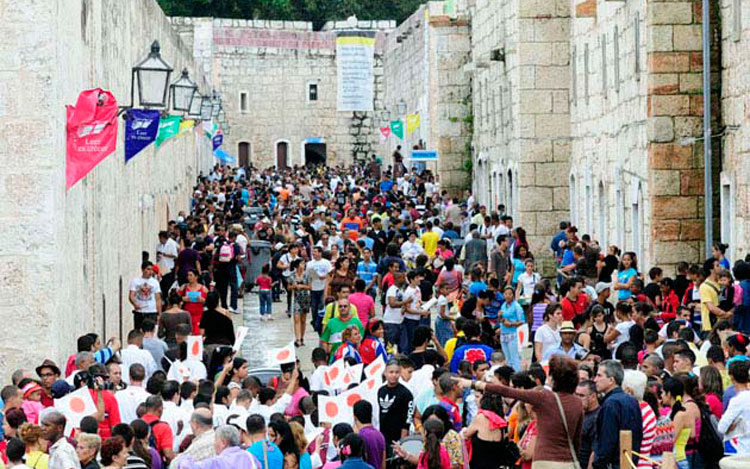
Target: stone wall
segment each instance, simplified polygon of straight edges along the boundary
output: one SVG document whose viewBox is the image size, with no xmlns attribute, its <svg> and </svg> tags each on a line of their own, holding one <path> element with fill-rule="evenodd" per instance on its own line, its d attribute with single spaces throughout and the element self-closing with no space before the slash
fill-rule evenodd
<svg viewBox="0 0 750 469">
<path fill-rule="evenodd" d="M 225 146 L 232 155 L 238 156 L 240 144 L 249 144 L 250 162 L 259 167 L 275 166 L 279 143 L 288 146 L 287 165 L 305 165 L 305 143 L 309 139 L 326 144 L 327 165 L 350 164 L 357 159 L 364 159 L 374 153 L 379 140 L 374 113 L 337 112 L 336 27 L 346 28 L 348 23 L 327 25 L 330 30 L 312 32 L 312 23 L 300 22 L 198 18 L 171 18 L 171 22 L 185 40 L 192 41 L 193 53 L 217 88 L 221 89 L 225 111 L 231 130 L 225 138 Z M 378 29 L 375 56 L 375 109 L 380 110 L 383 92 L 383 53 L 384 33 Z M 359 22 L 362 29 L 393 28 L 393 22 Z M 318 99 L 312 102 L 307 94 L 310 83 L 318 86 Z M 246 108 L 241 107 L 241 99 L 246 99 Z"/>
<path fill-rule="evenodd" d="M 516 226 L 521 226 L 527 231 L 532 251 L 546 261 L 549 253 L 547 246 L 559 220 L 567 218 L 568 203 L 567 176 L 570 153 L 569 63 L 570 11 L 568 0 L 544 1 L 504 0 L 500 2 L 477 0 L 472 14 L 474 123 L 474 189 L 480 201 L 496 209 L 499 204 L 505 205 L 506 212 L 514 216 Z M 540 267 L 547 271 L 551 264 Z"/>
<path fill-rule="evenodd" d="M 403 101 L 406 105 L 406 114 L 420 114 L 420 128 L 411 135 L 404 135 L 404 141 L 392 136 L 382 147 L 384 155 L 388 155 L 386 161 L 391 162 L 391 155 L 398 144 L 402 146 L 404 155 L 408 157 L 412 147 L 422 141 L 426 149 L 438 150 L 439 156 L 437 167 L 428 167 L 438 172 L 442 188 L 453 194 L 468 186 L 468 177 L 463 168 L 471 126 L 464 122 L 466 116 L 472 114 L 468 105 L 471 95 L 470 77 L 463 68 L 469 60 L 471 44 L 467 17 L 463 13 L 452 19 L 443 14 L 443 2 L 430 2 L 423 6 L 388 36 L 385 45 L 385 105 L 392 119 L 406 119 L 406 115 L 398 115 L 398 104 Z M 387 121 L 380 119 L 380 125 L 385 125 Z"/>
<path fill-rule="evenodd" d="M 622 2 L 595 1 L 574 3 L 571 37 L 572 80 L 571 85 L 571 168 L 568 181 L 572 222 L 584 233 L 589 233 L 603 245 L 615 244 L 624 251 L 635 251 L 641 264 L 647 264 L 653 259 L 649 253 L 651 220 L 646 214 L 650 208 L 650 192 L 648 165 L 649 122 L 647 97 L 649 80 L 646 60 L 647 42 L 646 11 L 643 2 L 630 1 Z"/>
<path fill-rule="evenodd" d="M 129 280 L 140 274 L 141 251 L 153 251 L 157 233 L 179 211 L 188 209 L 191 186 L 199 171 L 209 169 L 212 162 L 208 141 L 188 135 L 169 142 L 158 151 L 150 147 L 125 165 L 123 151 L 124 127 L 121 120 L 117 150 L 71 190 L 65 191 L 65 104 L 74 104 L 80 91 L 94 86 L 112 90 L 120 104 L 129 104 L 132 65 L 148 53 L 151 41 L 159 39 L 162 56 L 178 71 L 187 66 L 195 77 L 191 51 L 180 41 L 154 0 L 122 1 L 111 0 L 70 2 L 65 0 L 32 0 L 25 2 L 0 2 L 0 33 L 5 39 L 0 46 L 0 149 L 0 157 L 4 162 L 0 178 L 0 215 L 7 241 L 0 250 L 0 260 L 5 268 L 0 276 L 0 316 L 8 326 L 0 343 L 0 373 L 7 383 L 9 372 L 20 366 L 32 369 L 48 356 L 62 366 L 67 355 L 74 352 L 76 336 L 92 331 L 108 336 L 126 334 L 133 325 L 127 297 Z"/>
<path fill-rule="evenodd" d="M 730 245 L 728 255 L 732 263 L 739 259 L 743 259 L 750 251 L 750 55 L 750 1 L 722 0 L 721 5 L 722 30 L 721 35 L 722 46 L 721 105 L 721 112 L 724 136 L 722 140 L 723 153 L 719 192 L 720 205 L 714 205 L 716 214 L 720 221 L 719 230 L 714 232 L 714 238 Z"/>
</svg>

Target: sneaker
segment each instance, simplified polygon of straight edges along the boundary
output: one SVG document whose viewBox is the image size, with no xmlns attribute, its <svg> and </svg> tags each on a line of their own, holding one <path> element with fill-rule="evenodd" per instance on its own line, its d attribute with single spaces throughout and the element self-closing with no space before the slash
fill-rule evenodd
<svg viewBox="0 0 750 469">
<path fill-rule="evenodd" d="M 230 307 L 229 309 L 228 307 L 228 311 L 232 314 L 240 314 L 238 313 L 240 312 L 235 309 Z"/>
</svg>

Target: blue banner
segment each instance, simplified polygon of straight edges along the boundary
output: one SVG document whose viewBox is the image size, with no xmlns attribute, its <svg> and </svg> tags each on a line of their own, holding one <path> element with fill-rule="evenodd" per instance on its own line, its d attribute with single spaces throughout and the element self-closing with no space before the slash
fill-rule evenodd
<svg viewBox="0 0 750 469">
<path fill-rule="evenodd" d="M 433 150 L 413 150 L 411 156 L 410 160 L 415 161 L 438 161 L 438 152 Z"/>
<path fill-rule="evenodd" d="M 223 143 L 223 134 L 218 134 L 214 136 L 213 136 L 212 140 L 213 144 L 213 150 L 217 150 Z"/>
<path fill-rule="evenodd" d="M 127 162 L 145 148 L 155 141 L 159 129 L 160 113 L 158 110 L 148 110 L 132 109 L 128 111 L 128 119 L 126 120 L 125 135 L 125 161 Z"/>
<path fill-rule="evenodd" d="M 221 163 L 226 165 L 235 163 L 235 158 L 224 151 L 224 150 L 220 149 L 216 149 L 215 151 L 214 149 L 214 155 Z"/>
</svg>

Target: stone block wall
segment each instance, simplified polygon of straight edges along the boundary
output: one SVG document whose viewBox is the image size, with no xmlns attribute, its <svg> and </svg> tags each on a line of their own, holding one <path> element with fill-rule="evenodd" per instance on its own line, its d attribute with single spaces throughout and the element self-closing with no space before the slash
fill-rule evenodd
<svg viewBox="0 0 750 469">
<path fill-rule="evenodd" d="M 125 165 L 123 151 L 124 124 L 119 122 L 118 150 L 69 191 L 65 191 L 65 104 L 74 104 L 80 91 L 95 87 L 110 89 L 122 105 L 129 104 L 132 65 L 145 56 L 153 39 L 160 40 L 162 56 L 178 71 L 187 66 L 195 78 L 196 74 L 191 52 L 177 36 L 154 0 L 127 2 L 111 0 L 70 2 L 62 0 L 31 0 L 27 2 L 0 2 L 0 32 L 5 39 L 0 46 L 0 125 L 0 156 L 5 163 L 0 175 L 0 218 L 10 241 L 0 248 L 0 261 L 5 267 L 0 278 L 0 317 L 13 327 L 6 328 L 0 347 L 0 374 L 7 382 L 11 371 L 18 367 L 34 369 L 44 358 L 52 358 L 61 366 L 68 354 L 75 352 L 75 337 L 93 331 L 108 337 L 127 333 L 133 325 L 127 297 L 130 278 L 140 275 L 141 251 L 153 251 L 158 233 L 179 211 L 189 209 L 190 189 L 199 171 L 207 171 L 212 163 L 209 141 L 189 135 L 174 139 L 157 151 L 151 146 Z"/>
<path fill-rule="evenodd" d="M 643 2 L 632 1 L 618 2 L 600 1 L 572 2 L 571 61 L 571 162 L 568 183 L 571 221 L 584 233 L 588 233 L 602 245 L 615 244 L 623 250 L 636 252 L 640 264 L 647 264 L 652 260 L 646 247 L 650 245 L 649 229 L 651 221 L 646 215 L 649 206 L 648 161 L 647 157 L 649 133 L 648 108 L 648 80 L 646 62 L 647 41 L 646 10 Z"/>
<path fill-rule="evenodd" d="M 515 217 L 515 225 L 523 227 L 527 232 L 532 251 L 542 260 L 540 267 L 545 271 L 552 267 L 547 246 L 559 221 L 567 218 L 568 202 L 567 180 L 570 152 L 570 108 L 569 103 L 570 73 L 569 44 L 571 19 L 568 0 L 560 0 L 541 2 L 476 0 L 472 15 L 474 120 L 474 188 L 480 200 L 494 209 L 500 204 L 506 205 L 506 212 Z"/>
<path fill-rule="evenodd" d="M 720 13 L 722 20 L 721 41 L 722 45 L 721 106 L 722 126 L 724 130 L 724 136 L 722 140 L 722 165 L 719 183 L 719 204 L 714 206 L 716 215 L 719 220 L 718 231 L 714 231 L 714 238 L 730 245 L 728 255 L 732 263 L 745 257 L 750 251 L 750 39 L 750 2 L 734 0 L 722 0 Z"/>
<path fill-rule="evenodd" d="M 704 211 L 703 142 L 694 139 L 703 135 L 702 44 L 702 25 L 701 0 L 683 1 L 653 1 L 649 3 L 647 19 L 648 37 L 648 52 L 649 182 L 652 204 L 649 216 L 653 221 L 651 229 L 651 265 L 669 266 L 683 260 L 694 262 L 705 258 L 704 227 Z M 712 67 L 718 71 L 718 55 L 712 52 Z M 718 93 L 711 98 L 716 102 Z"/>
<path fill-rule="evenodd" d="M 311 23 L 252 20 L 239 20 L 204 18 L 171 18 L 171 22 L 184 38 L 193 38 L 193 53 L 218 88 L 222 90 L 224 107 L 231 130 L 225 138 L 225 146 L 231 155 L 238 156 L 240 144 L 250 144 L 250 162 L 262 168 L 276 165 L 277 145 L 282 142 L 288 145 L 287 165 L 305 165 L 305 142 L 309 139 L 321 139 L 326 143 L 327 165 L 350 164 L 357 159 L 365 159 L 374 153 L 379 139 L 374 113 L 337 112 L 337 74 L 335 34 L 333 24 L 329 30 L 313 32 Z M 375 58 L 375 106 L 377 111 L 382 102 L 383 88 L 383 53 L 384 33 L 378 29 Z M 308 86 L 311 82 L 318 85 L 318 100 L 308 100 Z M 372 29 L 392 27 L 392 22 L 367 22 Z M 241 108 L 241 96 L 244 92 L 247 100 L 246 110 Z"/>
<path fill-rule="evenodd" d="M 403 99 L 408 114 L 420 114 L 420 128 L 411 135 L 405 135 L 403 141 L 391 136 L 381 147 L 386 162 L 392 163 L 391 156 L 397 145 L 402 145 L 402 153 L 408 157 L 412 147 L 422 141 L 427 149 L 437 150 L 440 154 L 437 166 L 429 166 L 433 171 L 437 170 L 442 188 L 454 194 L 469 186 L 467 174 L 462 168 L 464 160 L 468 157 L 466 152 L 469 135 L 469 127 L 463 119 L 472 112 L 467 105 L 471 95 L 470 78 L 463 68 L 469 60 L 471 47 L 468 23 L 465 14 L 451 19 L 443 14 L 443 2 L 430 2 L 423 6 L 388 36 L 385 45 L 385 106 L 389 111 L 391 119 L 406 119 L 405 115 L 398 116 L 398 105 Z M 386 125 L 386 120 L 380 119 L 379 125 Z"/>
</svg>

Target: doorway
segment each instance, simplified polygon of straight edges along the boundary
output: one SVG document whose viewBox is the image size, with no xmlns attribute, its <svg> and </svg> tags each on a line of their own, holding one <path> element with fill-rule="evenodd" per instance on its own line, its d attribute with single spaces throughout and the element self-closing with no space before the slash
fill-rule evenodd
<svg viewBox="0 0 750 469">
<path fill-rule="evenodd" d="M 308 166 L 326 165 L 326 143 L 306 143 L 304 147 L 305 160 L 305 164 Z"/>
<path fill-rule="evenodd" d="M 284 169 L 288 167 L 287 161 L 288 151 L 288 142 L 278 142 L 276 150 L 276 165 L 277 169 Z"/>
<path fill-rule="evenodd" d="M 249 163 L 250 155 L 250 143 L 246 142 L 241 142 L 238 144 L 239 166 L 243 168 L 247 168 Z"/>
</svg>

